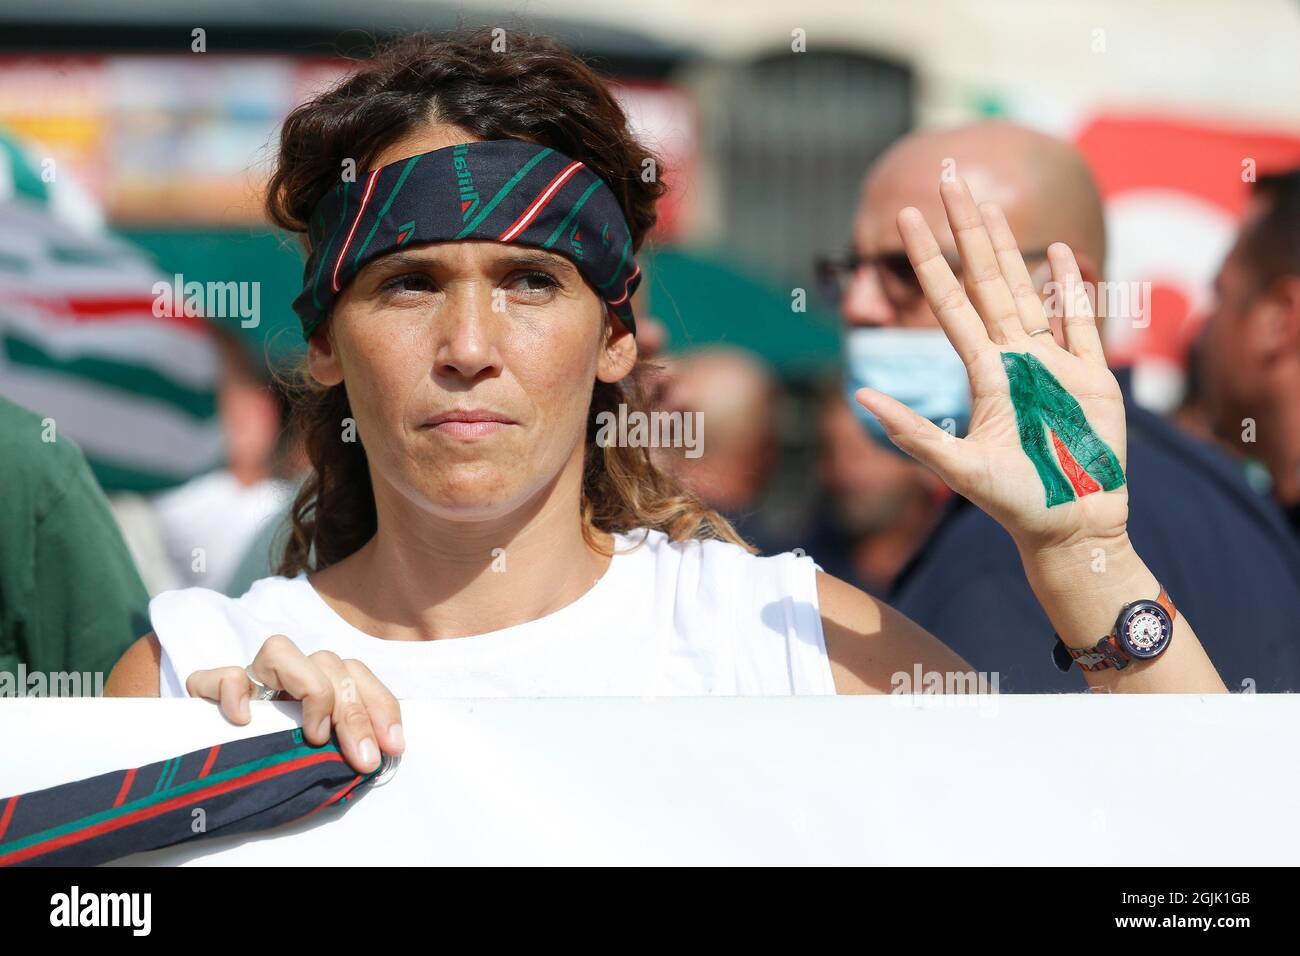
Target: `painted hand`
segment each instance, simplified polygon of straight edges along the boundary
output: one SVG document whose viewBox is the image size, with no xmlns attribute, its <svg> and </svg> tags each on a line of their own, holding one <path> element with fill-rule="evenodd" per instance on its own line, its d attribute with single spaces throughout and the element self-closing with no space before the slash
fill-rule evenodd
<svg viewBox="0 0 1300 956">
<path fill-rule="evenodd" d="M 976 206 L 964 182 L 941 184 L 941 195 L 961 258 L 966 287 L 957 281 L 920 211 L 910 207 L 899 212 L 898 225 L 907 253 L 931 307 L 968 371 L 974 405 L 968 436 L 958 439 L 891 398 L 868 388 L 859 390 L 856 397 L 883 425 L 895 444 L 939 474 L 952 489 L 975 503 L 1002 524 L 1022 548 L 1041 549 L 1124 536 L 1128 513 L 1125 416 L 1121 392 L 1106 364 L 1093 313 L 1073 252 L 1061 242 L 1048 249 L 1056 300 L 1062 304 L 1065 348 L 1050 333 L 1030 334 L 1051 327 L 1003 213 L 993 203 Z"/>
</svg>

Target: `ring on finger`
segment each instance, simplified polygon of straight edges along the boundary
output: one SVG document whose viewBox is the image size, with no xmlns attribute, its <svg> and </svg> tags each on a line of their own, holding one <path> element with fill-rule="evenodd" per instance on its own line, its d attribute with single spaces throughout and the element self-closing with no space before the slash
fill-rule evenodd
<svg viewBox="0 0 1300 956">
<path fill-rule="evenodd" d="M 250 699 L 254 701 L 262 701 L 271 700 L 275 698 L 279 692 L 277 689 L 272 688 L 257 681 L 251 671 L 251 667 L 245 667 L 245 675 L 253 686 L 253 691 Z"/>
<path fill-rule="evenodd" d="M 1051 333 L 1053 329 L 1049 326 L 1046 327 L 1030 331 L 1029 334 L 1032 338 L 1032 336 L 1044 333 Z"/>
</svg>

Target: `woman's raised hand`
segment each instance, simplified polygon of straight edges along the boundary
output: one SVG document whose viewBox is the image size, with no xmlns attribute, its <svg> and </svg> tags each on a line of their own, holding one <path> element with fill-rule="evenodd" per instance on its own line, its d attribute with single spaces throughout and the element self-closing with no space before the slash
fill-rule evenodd
<svg viewBox="0 0 1300 956">
<path fill-rule="evenodd" d="M 286 635 L 274 635 L 266 640 L 247 671 L 238 666 L 196 671 L 185 680 L 189 696 L 217 701 L 226 717 L 236 724 L 247 724 L 251 718 L 248 702 L 255 688 L 253 680 L 302 702 L 302 723 L 304 738 L 314 746 L 324 745 L 336 731 L 342 755 L 355 770 L 367 773 L 379 767 L 381 752 L 398 755 L 404 748 L 398 701 L 364 664 L 323 650 L 306 656 Z"/>
<path fill-rule="evenodd" d="M 965 286 L 957 281 L 922 213 L 910 206 L 898 214 L 898 226 L 908 256 L 933 311 L 968 371 L 973 403 L 969 434 L 960 440 L 893 399 L 869 388 L 857 391 L 858 401 L 879 419 L 896 445 L 938 473 L 952 489 L 978 505 L 1003 525 L 1021 547 L 1040 551 L 1058 546 L 1124 538 L 1128 516 L 1125 416 L 1119 385 L 1107 366 L 1093 312 L 1076 260 L 1068 247 L 1058 242 L 1047 250 L 1054 284 L 1051 301 L 1061 302 L 1065 348 L 1054 340 L 1048 316 L 1001 209 L 988 202 L 977 208 L 963 180 L 940 185 L 941 195 L 961 259 Z"/>
</svg>

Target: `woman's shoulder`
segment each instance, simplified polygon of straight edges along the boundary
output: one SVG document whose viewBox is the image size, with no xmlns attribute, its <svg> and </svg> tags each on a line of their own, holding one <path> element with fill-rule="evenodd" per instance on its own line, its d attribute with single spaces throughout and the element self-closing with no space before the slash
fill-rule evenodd
<svg viewBox="0 0 1300 956">
<path fill-rule="evenodd" d="M 731 660 L 735 694 L 835 694 L 835 687 L 823 640 L 818 584 L 822 571 L 813 558 L 798 551 L 759 555 L 734 542 L 712 538 L 672 539 L 664 532 L 649 531 L 644 538 L 655 558 L 655 598 L 672 608 L 672 627 L 689 630 L 692 642 L 711 647 Z"/>
<path fill-rule="evenodd" d="M 798 548 L 771 554 L 756 553 L 741 545 L 721 538 L 703 537 L 672 538 L 667 532 L 652 528 L 644 527 L 617 535 L 620 550 L 644 547 L 656 555 L 671 555 L 679 558 L 689 556 L 696 560 L 721 565 L 733 565 L 739 568 L 762 569 L 774 569 L 805 562 L 820 569 L 813 558 Z"/>
<path fill-rule="evenodd" d="M 183 696 L 183 678 L 195 670 L 217 668 L 247 661 L 269 634 L 291 631 L 300 617 L 302 589 L 310 586 L 303 574 L 296 577 L 269 577 L 258 580 L 241 596 L 233 597 L 212 589 L 193 587 L 162 592 L 151 599 L 149 607 L 150 621 L 162 651 L 162 694 Z M 169 688 L 169 674 L 174 684 Z"/>
<path fill-rule="evenodd" d="M 193 587 L 163 591 L 150 600 L 150 615 L 223 615 L 232 621 L 248 615 L 259 617 L 274 617 L 285 611 L 285 598 L 298 595 L 304 586 L 310 587 L 304 574 L 293 577 L 272 576 L 257 580 L 240 596 L 232 596 L 216 590 L 200 587 Z"/>
<path fill-rule="evenodd" d="M 757 554 L 743 546 L 716 538 L 681 538 L 676 541 L 661 531 L 641 531 L 654 562 L 655 600 L 672 605 L 677 619 L 687 622 L 697 619 L 728 632 L 737 642 L 737 653 L 745 659 L 771 658 L 771 667 L 761 667 L 787 676 L 793 647 L 815 677 L 810 684 L 823 688 L 822 627 L 818 581 L 823 571 L 810 556 L 797 550 L 771 554 Z"/>
<path fill-rule="evenodd" d="M 724 592 L 733 596 L 738 612 L 779 601 L 800 602 L 816 610 L 818 605 L 817 582 L 823 571 L 815 559 L 798 549 L 772 554 L 755 553 L 734 542 L 717 538 L 673 538 L 661 530 L 642 528 L 618 536 L 621 545 L 645 550 L 656 567 L 656 579 L 677 581 L 679 593 L 684 582 L 715 593 Z"/>
</svg>

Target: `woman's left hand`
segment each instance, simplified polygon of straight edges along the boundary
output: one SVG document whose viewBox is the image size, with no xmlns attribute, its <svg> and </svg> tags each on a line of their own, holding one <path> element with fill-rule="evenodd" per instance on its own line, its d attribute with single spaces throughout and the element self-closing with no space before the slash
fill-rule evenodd
<svg viewBox="0 0 1300 956">
<path fill-rule="evenodd" d="M 1055 342 L 1048 317 L 1003 214 L 991 203 L 977 208 L 964 182 L 941 184 L 941 194 L 962 262 L 965 287 L 955 278 L 921 212 L 909 206 L 898 214 L 898 226 L 909 258 L 932 309 L 968 371 L 973 403 L 968 435 L 958 439 L 888 396 L 870 389 L 859 389 L 857 399 L 879 419 L 896 445 L 938 473 L 953 490 L 975 503 L 1002 524 L 1022 548 L 1038 551 L 1088 542 L 1123 540 L 1128 516 L 1125 415 L 1120 386 L 1107 366 L 1093 313 L 1074 254 L 1061 242 L 1048 249 L 1056 301 L 1062 302 L 1065 348 Z"/>
</svg>

